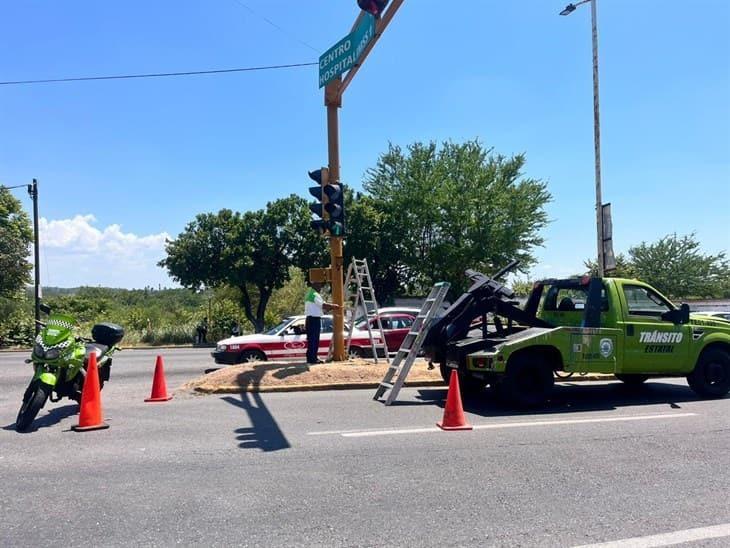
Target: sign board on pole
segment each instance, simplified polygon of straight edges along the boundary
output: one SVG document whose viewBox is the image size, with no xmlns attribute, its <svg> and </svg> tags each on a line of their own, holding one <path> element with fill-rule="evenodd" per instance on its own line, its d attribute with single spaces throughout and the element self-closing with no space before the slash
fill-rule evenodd
<svg viewBox="0 0 730 548">
<path fill-rule="evenodd" d="M 611 204 L 602 204 L 603 241 L 602 243 L 603 247 L 604 272 L 612 271 L 616 269 L 616 262 L 613 250 L 612 241 L 612 229 Z"/>
<path fill-rule="evenodd" d="M 356 64 L 366 47 L 375 36 L 375 17 L 368 13 L 365 13 L 356 28 L 349 34 L 319 57 L 319 88 L 324 87 L 331 81 L 350 69 Z"/>
</svg>

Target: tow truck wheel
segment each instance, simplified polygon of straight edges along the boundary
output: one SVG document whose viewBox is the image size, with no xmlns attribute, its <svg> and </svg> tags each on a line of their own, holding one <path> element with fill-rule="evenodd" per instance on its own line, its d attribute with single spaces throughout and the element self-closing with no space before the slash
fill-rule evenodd
<svg viewBox="0 0 730 548">
<path fill-rule="evenodd" d="M 649 379 L 649 375 L 637 374 L 617 374 L 613 375 L 619 380 L 623 382 L 626 386 L 636 387 L 642 384 Z"/>
<path fill-rule="evenodd" d="M 720 398 L 726 395 L 730 390 L 730 353 L 722 348 L 711 348 L 704 351 L 699 358 L 694 370 L 686 378 L 691 389 L 701 396 L 711 398 Z"/>
<path fill-rule="evenodd" d="M 447 385 L 450 384 L 451 372 L 455 370 L 458 372 L 460 393 L 464 394 L 475 394 L 480 392 L 487 386 L 488 381 L 475 378 L 443 364 L 440 364 L 439 368 L 442 378 Z"/>
<path fill-rule="evenodd" d="M 506 374 L 499 384 L 498 391 L 501 396 L 509 402 L 513 403 L 520 407 L 536 407 L 545 404 L 551 395 L 554 383 L 553 367 L 542 357 L 536 354 L 525 354 L 514 356 L 508 363 Z"/>
</svg>

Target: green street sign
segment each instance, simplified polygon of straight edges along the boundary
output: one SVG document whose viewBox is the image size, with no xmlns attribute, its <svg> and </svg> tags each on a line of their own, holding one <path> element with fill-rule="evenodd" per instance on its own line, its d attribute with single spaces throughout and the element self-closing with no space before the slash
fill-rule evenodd
<svg viewBox="0 0 730 548">
<path fill-rule="evenodd" d="M 324 87 L 331 81 L 350 69 L 357 63 L 365 48 L 375 36 L 375 17 L 366 12 L 357 27 L 349 34 L 319 57 L 319 88 Z"/>
</svg>

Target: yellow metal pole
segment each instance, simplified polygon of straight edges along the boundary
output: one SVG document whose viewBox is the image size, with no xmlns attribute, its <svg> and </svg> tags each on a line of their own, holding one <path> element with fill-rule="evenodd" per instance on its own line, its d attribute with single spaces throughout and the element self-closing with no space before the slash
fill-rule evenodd
<svg viewBox="0 0 730 548">
<path fill-rule="evenodd" d="M 344 298 L 343 275 L 343 237 L 330 237 L 331 273 L 332 300 L 337 306 L 333 312 L 334 321 L 333 346 L 333 360 L 338 361 L 346 360 L 344 340 Z M 339 136 L 338 109 L 341 105 L 340 92 L 341 78 L 329 83 L 325 90 L 325 103 L 327 110 L 329 180 L 331 184 L 340 184 Z"/>
<path fill-rule="evenodd" d="M 357 63 L 347 74 L 344 81 L 339 77 L 329 83 L 325 88 L 325 104 L 327 111 L 328 156 L 330 184 L 342 184 L 340 179 L 339 140 L 338 108 L 341 108 L 342 94 L 352 80 L 365 59 L 388 25 L 404 0 L 393 0 L 388 9 L 376 23 L 376 33 L 374 38 L 366 48 Z M 332 299 L 334 304 L 338 305 L 334 311 L 333 358 L 336 362 L 345 360 L 344 325 L 343 237 L 330 237 L 331 274 Z M 353 30 L 364 15 L 361 11 L 353 26 Z"/>
</svg>

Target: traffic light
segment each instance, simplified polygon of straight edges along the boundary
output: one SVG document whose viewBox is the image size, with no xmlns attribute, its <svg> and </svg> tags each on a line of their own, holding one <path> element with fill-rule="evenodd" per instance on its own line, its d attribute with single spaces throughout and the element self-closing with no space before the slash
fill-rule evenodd
<svg viewBox="0 0 730 548">
<path fill-rule="evenodd" d="M 376 17 L 380 17 L 388 3 L 389 0 L 358 0 L 358 6 L 364 11 L 368 12 Z"/>
<path fill-rule="evenodd" d="M 345 228 L 344 199 L 344 185 L 337 183 L 334 184 L 328 184 L 323 187 L 324 193 L 327 198 L 327 202 L 325 205 L 325 209 L 328 214 L 328 225 L 331 237 L 343 237 Z"/>
<path fill-rule="evenodd" d="M 328 216 L 326 207 L 328 204 L 328 196 L 323 190 L 328 183 L 329 179 L 329 173 L 328 168 L 325 167 L 308 173 L 310 178 L 318 184 L 318 186 L 309 187 L 309 193 L 319 201 L 309 204 L 310 211 L 320 218 L 311 221 L 310 226 L 321 234 L 326 234 L 328 227 Z"/>
</svg>

